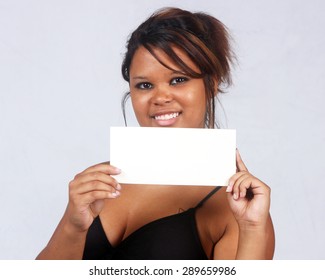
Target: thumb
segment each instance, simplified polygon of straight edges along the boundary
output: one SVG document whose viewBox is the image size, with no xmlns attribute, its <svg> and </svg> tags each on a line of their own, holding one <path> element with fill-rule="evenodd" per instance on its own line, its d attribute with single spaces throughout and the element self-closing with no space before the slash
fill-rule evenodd
<svg viewBox="0 0 325 280">
<path fill-rule="evenodd" d="M 238 149 L 236 149 L 236 162 L 237 172 L 244 171 L 248 171 L 248 170 L 241 157 Z"/>
<path fill-rule="evenodd" d="M 104 206 L 104 200 L 102 199 L 98 200 L 97 200 L 91 204 L 90 203 L 90 207 L 89 205 L 91 211 L 94 218 L 98 216 L 102 210 Z"/>
</svg>

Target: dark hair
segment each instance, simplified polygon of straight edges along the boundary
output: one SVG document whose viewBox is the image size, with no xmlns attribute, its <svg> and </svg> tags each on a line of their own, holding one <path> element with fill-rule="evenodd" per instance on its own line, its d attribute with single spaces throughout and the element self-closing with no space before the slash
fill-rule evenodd
<svg viewBox="0 0 325 280">
<path fill-rule="evenodd" d="M 166 65 L 155 55 L 154 50 L 156 48 L 163 50 L 182 70 L 186 74 L 194 78 L 203 78 L 205 86 L 207 101 L 205 123 L 206 127 L 211 128 L 215 128 L 215 97 L 218 92 L 224 92 L 222 87 L 228 87 L 231 83 L 230 66 L 234 57 L 229 44 L 229 35 L 225 26 L 217 19 L 205 13 L 200 12 L 194 13 L 177 8 L 164 8 L 154 13 L 131 34 L 127 43 L 127 49 L 122 66 L 122 74 L 124 79 L 129 83 L 129 70 L 134 55 L 137 49 L 141 46 L 145 48 L 161 63 L 166 67 L 171 68 Z M 197 66 L 200 72 L 196 72 L 183 62 L 177 55 L 173 49 L 174 46 L 184 51 Z M 131 92 L 127 92 L 122 101 L 123 116 L 125 120 L 125 104 Z M 219 87 L 215 88 L 215 80 L 217 81 Z"/>
</svg>

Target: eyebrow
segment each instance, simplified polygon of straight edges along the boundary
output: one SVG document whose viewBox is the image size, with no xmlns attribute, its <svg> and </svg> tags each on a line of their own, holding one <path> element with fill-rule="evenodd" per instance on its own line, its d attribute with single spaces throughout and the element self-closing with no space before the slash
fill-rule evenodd
<svg viewBox="0 0 325 280">
<path fill-rule="evenodd" d="M 136 76 L 131 79 L 133 80 L 147 80 L 148 78 L 144 76 Z"/>
<path fill-rule="evenodd" d="M 133 80 L 145 80 L 149 79 L 145 76 L 136 76 L 131 79 Z M 182 71 L 175 70 L 171 73 L 172 75 L 177 74 L 177 75 L 179 74 L 184 75 L 188 75 Z"/>
</svg>

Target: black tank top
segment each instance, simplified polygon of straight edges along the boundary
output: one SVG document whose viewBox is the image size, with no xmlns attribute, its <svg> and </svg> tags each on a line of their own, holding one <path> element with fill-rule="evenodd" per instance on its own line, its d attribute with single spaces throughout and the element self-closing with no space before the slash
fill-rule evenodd
<svg viewBox="0 0 325 280">
<path fill-rule="evenodd" d="M 108 240 L 103 229 L 99 216 L 94 221 L 88 231 L 83 255 L 83 259 L 94 259 L 98 260 L 102 259 L 129 260 L 179 260 L 200 259 L 204 260 L 208 259 L 202 246 L 200 240 L 196 224 L 195 213 L 197 208 L 201 207 L 212 195 L 218 191 L 221 187 L 217 187 L 210 192 L 197 206 L 180 213 L 158 219 L 143 226 L 131 234 L 118 245 L 114 248 Z"/>
</svg>

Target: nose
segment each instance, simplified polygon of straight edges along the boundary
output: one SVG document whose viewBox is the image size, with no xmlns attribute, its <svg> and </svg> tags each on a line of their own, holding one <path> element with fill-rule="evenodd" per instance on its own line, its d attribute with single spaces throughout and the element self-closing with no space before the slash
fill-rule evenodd
<svg viewBox="0 0 325 280">
<path fill-rule="evenodd" d="M 161 87 L 157 87 L 153 93 L 152 99 L 152 103 L 157 106 L 160 106 L 166 104 L 171 103 L 173 99 L 173 95 L 168 89 Z"/>
</svg>

